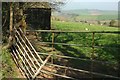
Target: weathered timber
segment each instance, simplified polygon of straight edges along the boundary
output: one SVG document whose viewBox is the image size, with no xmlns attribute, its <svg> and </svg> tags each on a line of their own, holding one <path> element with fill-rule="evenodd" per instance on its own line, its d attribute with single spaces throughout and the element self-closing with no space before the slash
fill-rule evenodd
<svg viewBox="0 0 120 80">
<path fill-rule="evenodd" d="M 30 56 L 27 52 L 23 45 L 22 44 L 19 40 L 17 36 L 15 36 L 17 39 L 20 45 L 28 57 L 31 62 L 37 71 L 37 69 L 38 69 L 35 65 L 33 61 L 30 57 Z"/>
<path fill-rule="evenodd" d="M 40 67 L 41 66 L 37 59 L 35 57 L 30 49 L 27 45 L 25 41 L 23 39 L 18 31 L 16 31 L 22 41 L 25 45 L 32 56 L 39 66 Z"/>
<path fill-rule="evenodd" d="M 33 50 L 34 52 L 37 56 L 41 62 L 42 64 L 43 62 L 43 61 L 37 53 L 36 51 L 30 42 L 27 38 L 23 33 L 21 29 L 19 28 L 21 33 L 22 33 L 28 43 Z"/>
</svg>

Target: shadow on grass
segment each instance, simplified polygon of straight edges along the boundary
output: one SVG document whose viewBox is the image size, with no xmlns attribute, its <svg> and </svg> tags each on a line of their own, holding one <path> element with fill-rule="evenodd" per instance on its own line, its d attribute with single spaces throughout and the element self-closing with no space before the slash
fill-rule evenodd
<svg viewBox="0 0 120 80">
<path fill-rule="evenodd" d="M 98 67 L 96 66 L 100 71 L 104 71 L 108 73 L 109 74 L 116 76 L 119 76 L 120 78 L 120 44 L 106 44 L 103 46 L 104 47 L 98 50 L 99 56 L 98 58 L 103 60 L 111 62 L 110 63 L 109 65 L 109 63 L 105 65 L 104 69 L 106 70 L 101 70 L 99 66 Z M 98 63 L 97 64 L 98 66 Z"/>
<path fill-rule="evenodd" d="M 116 43 L 112 43 L 114 44 L 105 44 L 104 43 L 103 48 L 99 48 L 95 51 L 98 53 L 97 60 L 102 60 L 103 62 L 106 61 L 112 62 L 112 64 L 110 63 L 109 65 L 108 63 L 96 62 L 81 60 L 77 60 L 69 59 L 67 63 L 67 66 L 73 67 L 74 68 L 86 70 L 90 71 L 91 69 L 92 68 L 93 68 L 92 70 L 99 73 L 107 74 L 117 76 L 119 76 L 120 74 L 119 75 L 120 69 L 120 57 L 119 53 L 120 49 L 120 45 Z M 91 45 L 91 42 L 89 42 L 93 39 L 90 37 L 87 38 L 88 35 L 82 34 L 74 34 L 64 33 L 64 36 L 63 34 L 59 35 L 61 34 L 56 34 L 55 37 L 55 41 L 59 42 L 60 43 L 67 43 L 72 42 L 70 41 L 80 44 L 78 43 L 83 43 L 84 45 L 88 44 Z M 58 50 L 62 52 L 64 55 L 73 57 L 77 57 L 79 56 L 83 58 L 86 58 L 86 55 L 81 51 L 71 46 L 57 45 L 53 46 Z M 95 37 L 95 45 L 98 46 L 99 46 L 99 39 L 101 39 L 102 35 L 98 35 L 96 39 Z M 49 39 L 47 40 L 45 41 L 51 41 L 51 34 L 48 34 L 45 39 Z M 56 64 L 62 65 L 61 63 L 62 59 L 59 63 L 59 61 L 56 61 Z M 111 40 L 115 41 L 116 40 L 112 40 L 115 38 L 110 38 L 110 41 Z M 92 63 L 94 65 L 91 67 Z M 106 48 L 106 47 L 110 47 L 111 48 Z M 109 40 L 109 39 L 105 39 L 105 40 Z M 113 48 L 116 47 L 118 48 Z M 117 66 L 116 64 L 117 61 Z M 85 41 L 86 39 L 86 42 Z"/>
</svg>

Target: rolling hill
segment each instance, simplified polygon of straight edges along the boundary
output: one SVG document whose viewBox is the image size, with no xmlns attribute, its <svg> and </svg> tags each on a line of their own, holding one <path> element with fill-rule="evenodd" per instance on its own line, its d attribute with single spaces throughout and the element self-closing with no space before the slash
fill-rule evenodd
<svg viewBox="0 0 120 80">
<path fill-rule="evenodd" d="M 118 19 L 118 12 L 117 11 L 109 10 L 104 10 L 90 9 L 78 9 L 74 10 L 64 10 L 60 12 L 62 13 L 57 13 L 57 15 L 61 16 L 68 17 L 68 16 L 75 19 L 76 18 L 80 20 L 101 20 L 99 21 L 104 20 L 110 20 L 114 19 L 114 20 Z"/>
<path fill-rule="evenodd" d="M 82 15 L 117 15 L 118 12 L 117 11 L 109 10 L 104 10 L 90 9 L 77 9 L 75 10 L 64 10 L 63 13 L 68 13 Z"/>
</svg>

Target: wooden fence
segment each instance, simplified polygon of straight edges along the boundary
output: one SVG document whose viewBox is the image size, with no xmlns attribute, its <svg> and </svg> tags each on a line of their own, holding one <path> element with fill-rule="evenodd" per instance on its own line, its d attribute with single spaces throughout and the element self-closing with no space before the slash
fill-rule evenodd
<svg viewBox="0 0 120 80">
<path fill-rule="evenodd" d="M 94 55 L 95 51 L 94 53 L 94 49 L 99 47 L 102 48 L 104 47 L 102 46 L 95 46 L 95 34 L 98 33 L 103 33 L 108 34 L 106 33 L 118 34 L 119 36 L 120 32 L 120 31 L 68 31 L 54 30 L 27 30 L 27 32 L 34 32 L 43 33 L 41 32 L 48 33 L 52 33 L 52 42 L 40 42 L 43 44 L 51 44 L 53 49 L 54 47 L 54 45 L 63 45 L 72 46 L 87 47 L 91 47 L 93 51 L 92 50 L 91 58 L 89 59 L 78 58 L 74 57 L 66 56 L 56 55 L 54 54 L 54 56 L 62 58 L 70 59 L 85 60 L 95 62 L 101 62 L 105 64 L 107 63 L 108 64 L 110 63 L 106 61 L 102 61 L 94 60 L 94 59 L 92 55 Z M 78 44 L 74 44 L 60 43 L 54 42 L 56 32 L 57 33 L 91 33 L 92 35 L 92 45 L 90 46 L 85 46 Z M 109 78 L 113 78 L 120 79 L 120 77 L 109 75 L 99 73 L 95 72 L 92 71 L 93 66 L 93 62 L 91 65 L 91 70 L 89 71 L 84 70 L 80 69 L 77 69 L 65 66 L 58 65 L 49 63 L 46 63 L 46 65 L 56 66 L 60 68 L 65 68 L 63 69 L 78 71 L 84 73 L 95 75 L 101 76 Z M 65 76 L 56 74 L 52 73 L 50 73 L 56 76 L 67 78 L 73 79 L 75 79 L 67 76 Z M 39 55 L 48 55 L 48 53 L 44 53 L 38 52 Z M 49 72 L 46 72 L 42 71 L 45 73 L 50 74 Z M 114 48 L 112 47 L 105 47 L 108 48 Z M 115 47 L 118 48 L 119 50 L 119 47 Z M 52 57 L 53 55 L 53 54 L 51 55 Z"/>
</svg>

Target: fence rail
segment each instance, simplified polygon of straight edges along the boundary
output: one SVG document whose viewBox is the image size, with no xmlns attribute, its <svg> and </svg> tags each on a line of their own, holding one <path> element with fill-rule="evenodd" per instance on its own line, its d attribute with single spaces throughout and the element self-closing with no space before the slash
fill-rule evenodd
<svg viewBox="0 0 120 80">
<path fill-rule="evenodd" d="M 107 61 L 94 60 L 92 60 L 88 58 L 81 58 L 68 56 L 59 55 L 55 54 L 51 54 L 51 56 L 55 56 L 59 58 L 70 59 L 76 60 L 87 61 L 95 62 L 105 64 L 113 64 Z M 49 53 L 44 53 L 38 52 L 39 55 L 49 55 Z M 115 65 L 114 63 L 113 65 Z"/>
<path fill-rule="evenodd" d="M 72 78 L 72 76 L 62 75 L 58 73 L 51 72 L 44 70 L 43 66 L 52 66 L 56 67 L 67 70 L 72 70 L 80 72 L 85 73 L 92 75 L 96 75 L 101 76 L 112 78 L 120 79 L 120 77 L 104 74 L 99 73 L 95 72 L 93 72 L 93 64 L 91 64 L 91 70 L 89 71 L 84 70 L 80 69 L 73 68 L 69 66 L 70 67 L 54 64 L 47 60 L 49 60 L 51 58 L 51 61 L 53 61 L 53 58 L 52 57 L 55 56 L 61 58 L 69 59 L 80 60 L 84 60 L 91 61 L 91 63 L 94 62 L 101 62 L 105 64 L 110 62 L 104 61 L 106 62 L 94 60 L 93 56 L 92 55 L 95 54 L 94 49 L 95 48 L 99 47 L 99 46 L 96 46 L 95 46 L 94 42 L 95 44 L 94 36 L 95 38 L 95 33 L 112 33 L 119 34 L 120 32 L 120 31 L 68 31 L 52 30 L 27 30 L 27 32 L 43 32 L 52 33 L 52 41 L 50 42 L 42 42 L 40 43 L 51 44 L 53 49 L 54 47 L 54 45 L 64 45 L 69 46 L 90 47 L 92 48 L 92 51 L 91 58 L 89 59 L 76 58 L 76 57 L 65 56 L 50 54 L 46 53 L 36 52 L 36 51 L 25 35 L 20 35 L 23 34 L 24 34 L 20 28 L 18 32 L 16 28 L 16 32 L 15 37 L 17 40 L 16 46 L 13 46 L 13 57 L 15 57 L 16 64 L 17 64 L 21 71 L 23 71 L 28 79 L 31 79 L 31 76 L 34 80 L 40 72 L 44 73 L 48 75 L 52 74 L 52 75 L 65 78 L 67 79 L 71 79 L 76 80 L 75 78 Z M 59 43 L 55 43 L 55 33 L 92 33 L 92 42 L 91 46 L 84 46 L 80 44 L 73 44 Z M 42 60 L 40 55 L 46 55 L 47 57 L 44 61 Z M 31 61 L 34 60 L 35 62 Z M 102 47 L 104 46 L 100 46 L 100 47 Z M 21 61 L 18 60 L 20 59 Z M 109 46 L 108 48 L 110 48 Z M 22 64 L 21 62 L 22 60 Z"/>
<path fill-rule="evenodd" d="M 99 73 L 93 72 L 93 62 L 100 62 L 106 64 L 107 63 L 108 64 L 112 64 L 110 62 L 106 61 L 102 61 L 94 60 L 94 56 L 93 56 L 95 53 L 95 48 L 114 48 L 112 47 L 119 49 L 119 47 L 117 46 L 103 46 L 105 45 L 97 46 L 95 44 L 95 34 L 98 33 L 103 34 L 104 33 L 119 34 L 120 34 L 120 31 L 69 31 L 55 30 L 27 30 L 27 32 L 36 32 L 40 33 L 38 32 L 43 33 L 52 33 L 52 41 L 50 42 L 39 42 L 43 44 L 48 44 L 52 45 L 52 48 L 54 48 L 54 45 L 60 45 L 71 46 L 86 47 L 91 47 L 92 49 L 91 58 L 89 59 L 85 59 L 73 57 L 68 56 L 54 55 L 54 54 L 50 56 L 54 56 L 67 59 L 70 59 L 83 60 L 91 61 L 92 62 L 91 66 L 91 70 L 89 71 L 80 70 L 73 68 L 68 67 L 54 64 L 51 64 L 47 63 L 48 66 L 48 64 L 54 66 L 61 68 L 70 69 L 78 71 L 85 73 L 87 73 L 91 74 L 91 77 L 93 77 L 93 75 L 97 75 L 111 78 L 115 78 L 120 79 L 119 77 L 108 75 Z M 92 41 L 91 45 L 85 45 L 79 44 L 75 44 L 61 43 L 55 42 L 55 34 L 58 33 L 88 33 L 92 34 L 92 40 L 90 41 Z M 48 53 L 40 53 L 40 52 L 37 54 L 42 55 L 48 55 Z M 59 75 L 53 74 L 54 75 L 58 76 Z"/>
<path fill-rule="evenodd" d="M 89 45 L 76 44 L 71 44 L 65 43 L 61 43 L 53 42 L 55 43 L 49 42 L 41 42 L 39 43 L 44 44 L 57 45 L 61 45 L 68 46 L 72 46 L 85 47 L 93 47 Z M 114 48 L 112 47 L 116 48 L 120 49 L 119 48 L 118 46 L 112 46 L 114 47 L 110 46 L 106 46 L 100 45 L 102 46 L 94 46 L 94 48 Z"/>
<path fill-rule="evenodd" d="M 118 31 L 68 31 L 56 30 L 27 30 L 27 32 L 47 32 L 60 33 L 115 33 L 120 34 L 120 33 L 119 29 Z"/>
</svg>

